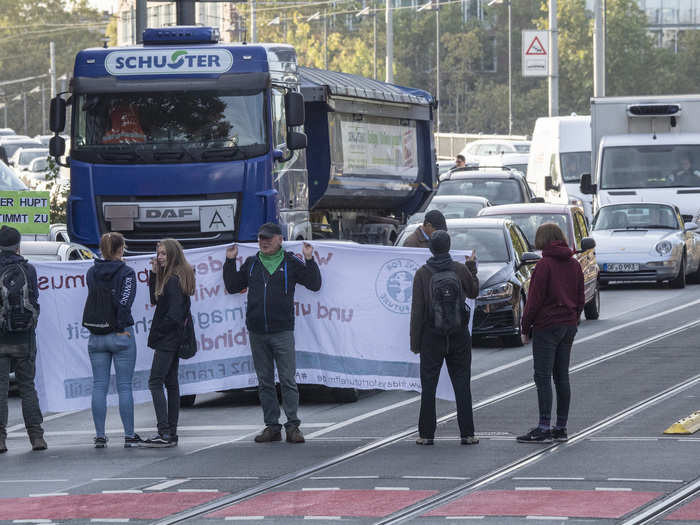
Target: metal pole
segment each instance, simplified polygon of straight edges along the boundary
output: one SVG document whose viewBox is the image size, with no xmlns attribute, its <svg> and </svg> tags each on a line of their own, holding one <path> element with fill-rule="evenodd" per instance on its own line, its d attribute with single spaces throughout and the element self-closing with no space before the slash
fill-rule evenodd
<svg viewBox="0 0 700 525">
<path fill-rule="evenodd" d="M 393 27 L 392 0 L 385 0 L 386 39 L 386 48 L 385 81 L 388 83 L 393 83 Z"/>
<path fill-rule="evenodd" d="M 56 78 L 55 55 L 55 46 L 53 40 L 49 44 L 50 58 L 50 62 L 49 66 L 50 80 L 51 98 L 54 98 L 56 95 Z"/>
<path fill-rule="evenodd" d="M 178 26 L 192 26 L 196 24 L 196 17 L 195 0 L 176 0 L 176 22 Z"/>
<path fill-rule="evenodd" d="M 439 13 L 439 4 L 436 0 L 435 8 L 436 18 L 436 95 L 438 103 L 436 117 L 437 115 L 437 125 L 436 129 L 439 134 L 440 130 L 440 58 L 440 36 Z"/>
<path fill-rule="evenodd" d="M 7 128 L 8 126 L 8 110 L 7 99 L 5 96 L 4 101 L 4 127 Z"/>
<path fill-rule="evenodd" d="M 45 86 L 43 82 L 42 82 L 40 87 L 41 91 L 41 99 L 42 117 L 41 134 L 45 134 L 47 130 L 46 121 L 46 99 Z"/>
<path fill-rule="evenodd" d="M 136 0 L 135 7 L 135 42 L 139 44 L 143 43 L 143 33 L 147 26 L 147 0 Z"/>
<path fill-rule="evenodd" d="M 27 100 L 27 96 L 26 92 L 22 92 L 23 105 L 24 127 L 24 134 L 28 136 L 28 119 Z"/>
<path fill-rule="evenodd" d="M 323 49 L 324 57 L 324 69 L 328 70 L 328 60 L 327 37 L 327 13 L 324 9 L 323 16 L 323 35 L 324 45 Z"/>
<path fill-rule="evenodd" d="M 254 44 L 257 40 L 256 16 L 255 0 L 250 0 L 250 13 L 251 31 L 251 35 L 249 41 Z"/>
<path fill-rule="evenodd" d="M 605 96 L 605 78 L 604 72 L 605 64 L 603 27 L 602 20 L 602 0 L 594 0 L 594 28 L 593 53 L 594 97 L 601 97 Z"/>
<path fill-rule="evenodd" d="M 559 112 L 558 95 L 558 53 L 557 42 L 558 38 L 557 19 L 557 0 L 549 0 L 549 40 L 550 44 L 548 62 L 549 60 L 549 117 L 558 116 Z"/>
<path fill-rule="evenodd" d="M 373 1 L 372 5 L 373 9 L 373 69 L 373 77 L 376 81 L 377 77 L 377 12 L 374 8 L 375 6 Z"/>
<path fill-rule="evenodd" d="M 512 0 L 507 0 L 508 18 L 508 134 L 512 135 L 513 122 L 512 99 L 512 19 L 511 14 Z"/>
</svg>

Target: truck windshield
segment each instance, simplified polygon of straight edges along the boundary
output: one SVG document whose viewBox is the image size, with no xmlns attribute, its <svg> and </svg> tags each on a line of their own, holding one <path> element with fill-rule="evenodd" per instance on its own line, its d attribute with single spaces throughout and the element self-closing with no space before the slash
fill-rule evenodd
<svg viewBox="0 0 700 525">
<path fill-rule="evenodd" d="M 560 153 L 561 167 L 562 176 L 565 183 L 580 183 L 581 175 L 585 173 L 591 173 L 591 151 L 584 151 L 582 152 L 572 152 Z"/>
<path fill-rule="evenodd" d="M 171 162 L 214 161 L 263 155 L 267 150 L 264 92 L 246 93 L 194 92 L 160 92 L 156 93 L 92 94 L 79 94 L 77 100 L 72 155 L 82 160 L 150 162 L 164 160 Z"/>
<path fill-rule="evenodd" d="M 602 167 L 600 179 L 602 189 L 631 189 L 681 187 L 700 187 L 700 145 L 669 145 L 667 146 L 630 146 L 605 148 L 603 152 Z"/>
</svg>

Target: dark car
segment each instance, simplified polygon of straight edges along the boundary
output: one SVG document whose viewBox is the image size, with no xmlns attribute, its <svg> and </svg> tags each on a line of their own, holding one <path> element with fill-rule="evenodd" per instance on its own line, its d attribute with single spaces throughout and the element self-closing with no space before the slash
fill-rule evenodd
<svg viewBox="0 0 700 525">
<path fill-rule="evenodd" d="M 518 171 L 499 168 L 477 168 L 469 167 L 452 170 L 441 177 L 436 195 L 470 195 L 486 198 L 493 205 L 539 202 L 544 202 L 542 198 L 535 197 L 522 174 Z"/>
<path fill-rule="evenodd" d="M 514 222 L 504 219 L 447 219 L 448 232 L 451 238 L 453 250 L 476 250 L 480 291 L 476 303 L 472 333 L 473 337 L 486 336 L 501 336 L 506 346 L 522 346 L 525 342 L 525 335 L 521 334 L 520 325 L 531 276 L 531 264 L 540 259 L 539 255 L 532 253 L 526 237 Z M 418 225 L 408 225 L 395 244 L 401 246 Z"/>
<path fill-rule="evenodd" d="M 561 228 L 565 235 L 570 248 L 576 252 L 575 257 L 581 265 L 584 276 L 586 305 L 584 311 L 587 320 L 599 319 L 600 306 L 599 275 L 600 270 L 596 260 L 595 251 L 595 240 L 590 237 L 583 208 L 579 206 L 563 204 L 537 204 L 521 204 L 496 206 L 481 210 L 478 217 L 496 217 L 509 219 L 519 226 L 530 244 L 533 245 L 537 228 L 544 223 L 555 223 Z"/>
</svg>

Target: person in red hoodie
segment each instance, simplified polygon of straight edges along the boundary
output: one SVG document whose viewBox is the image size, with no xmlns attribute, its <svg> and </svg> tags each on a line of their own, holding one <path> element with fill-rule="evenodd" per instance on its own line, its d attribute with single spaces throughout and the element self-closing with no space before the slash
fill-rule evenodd
<svg viewBox="0 0 700 525">
<path fill-rule="evenodd" d="M 532 275 L 529 291 L 522 319 L 522 331 L 532 338 L 533 350 L 534 380 L 537 388 L 539 411 L 539 425 L 527 433 L 516 438 L 519 443 L 548 443 L 567 440 L 567 423 L 570 401 L 569 365 L 572 345 L 577 329 L 577 324 L 585 303 L 583 274 L 579 262 L 573 258 L 574 253 L 568 246 L 562 231 L 555 223 L 545 223 L 538 228 L 535 239 L 535 248 L 542 251 L 543 258 L 538 261 Z M 552 394 L 552 378 L 553 376 L 557 399 L 557 423 L 551 428 Z"/>
</svg>

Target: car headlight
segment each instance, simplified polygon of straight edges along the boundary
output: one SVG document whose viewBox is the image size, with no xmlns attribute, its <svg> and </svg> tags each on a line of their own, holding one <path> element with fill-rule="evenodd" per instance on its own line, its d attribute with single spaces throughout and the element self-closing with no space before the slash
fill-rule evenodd
<svg viewBox="0 0 700 525">
<path fill-rule="evenodd" d="M 661 241 L 655 246 L 655 250 L 661 255 L 664 256 L 669 254 L 672 250 L 672 244 L 668 241 Z"/>
<path fill-rule="evenodd" d="M 581 207 L 583 207 L 583 201 L 580 199 L 572 197 L 569 197 L 569 204 Z"/>
<path fill-rule="evenodd" d="M 507 298 L 512 296 L 513 290 L 513 286 L 511 282 L 506 282 L 482 290 L 478 298 L 481 299 L 494 299 Z"/>
</svg>

